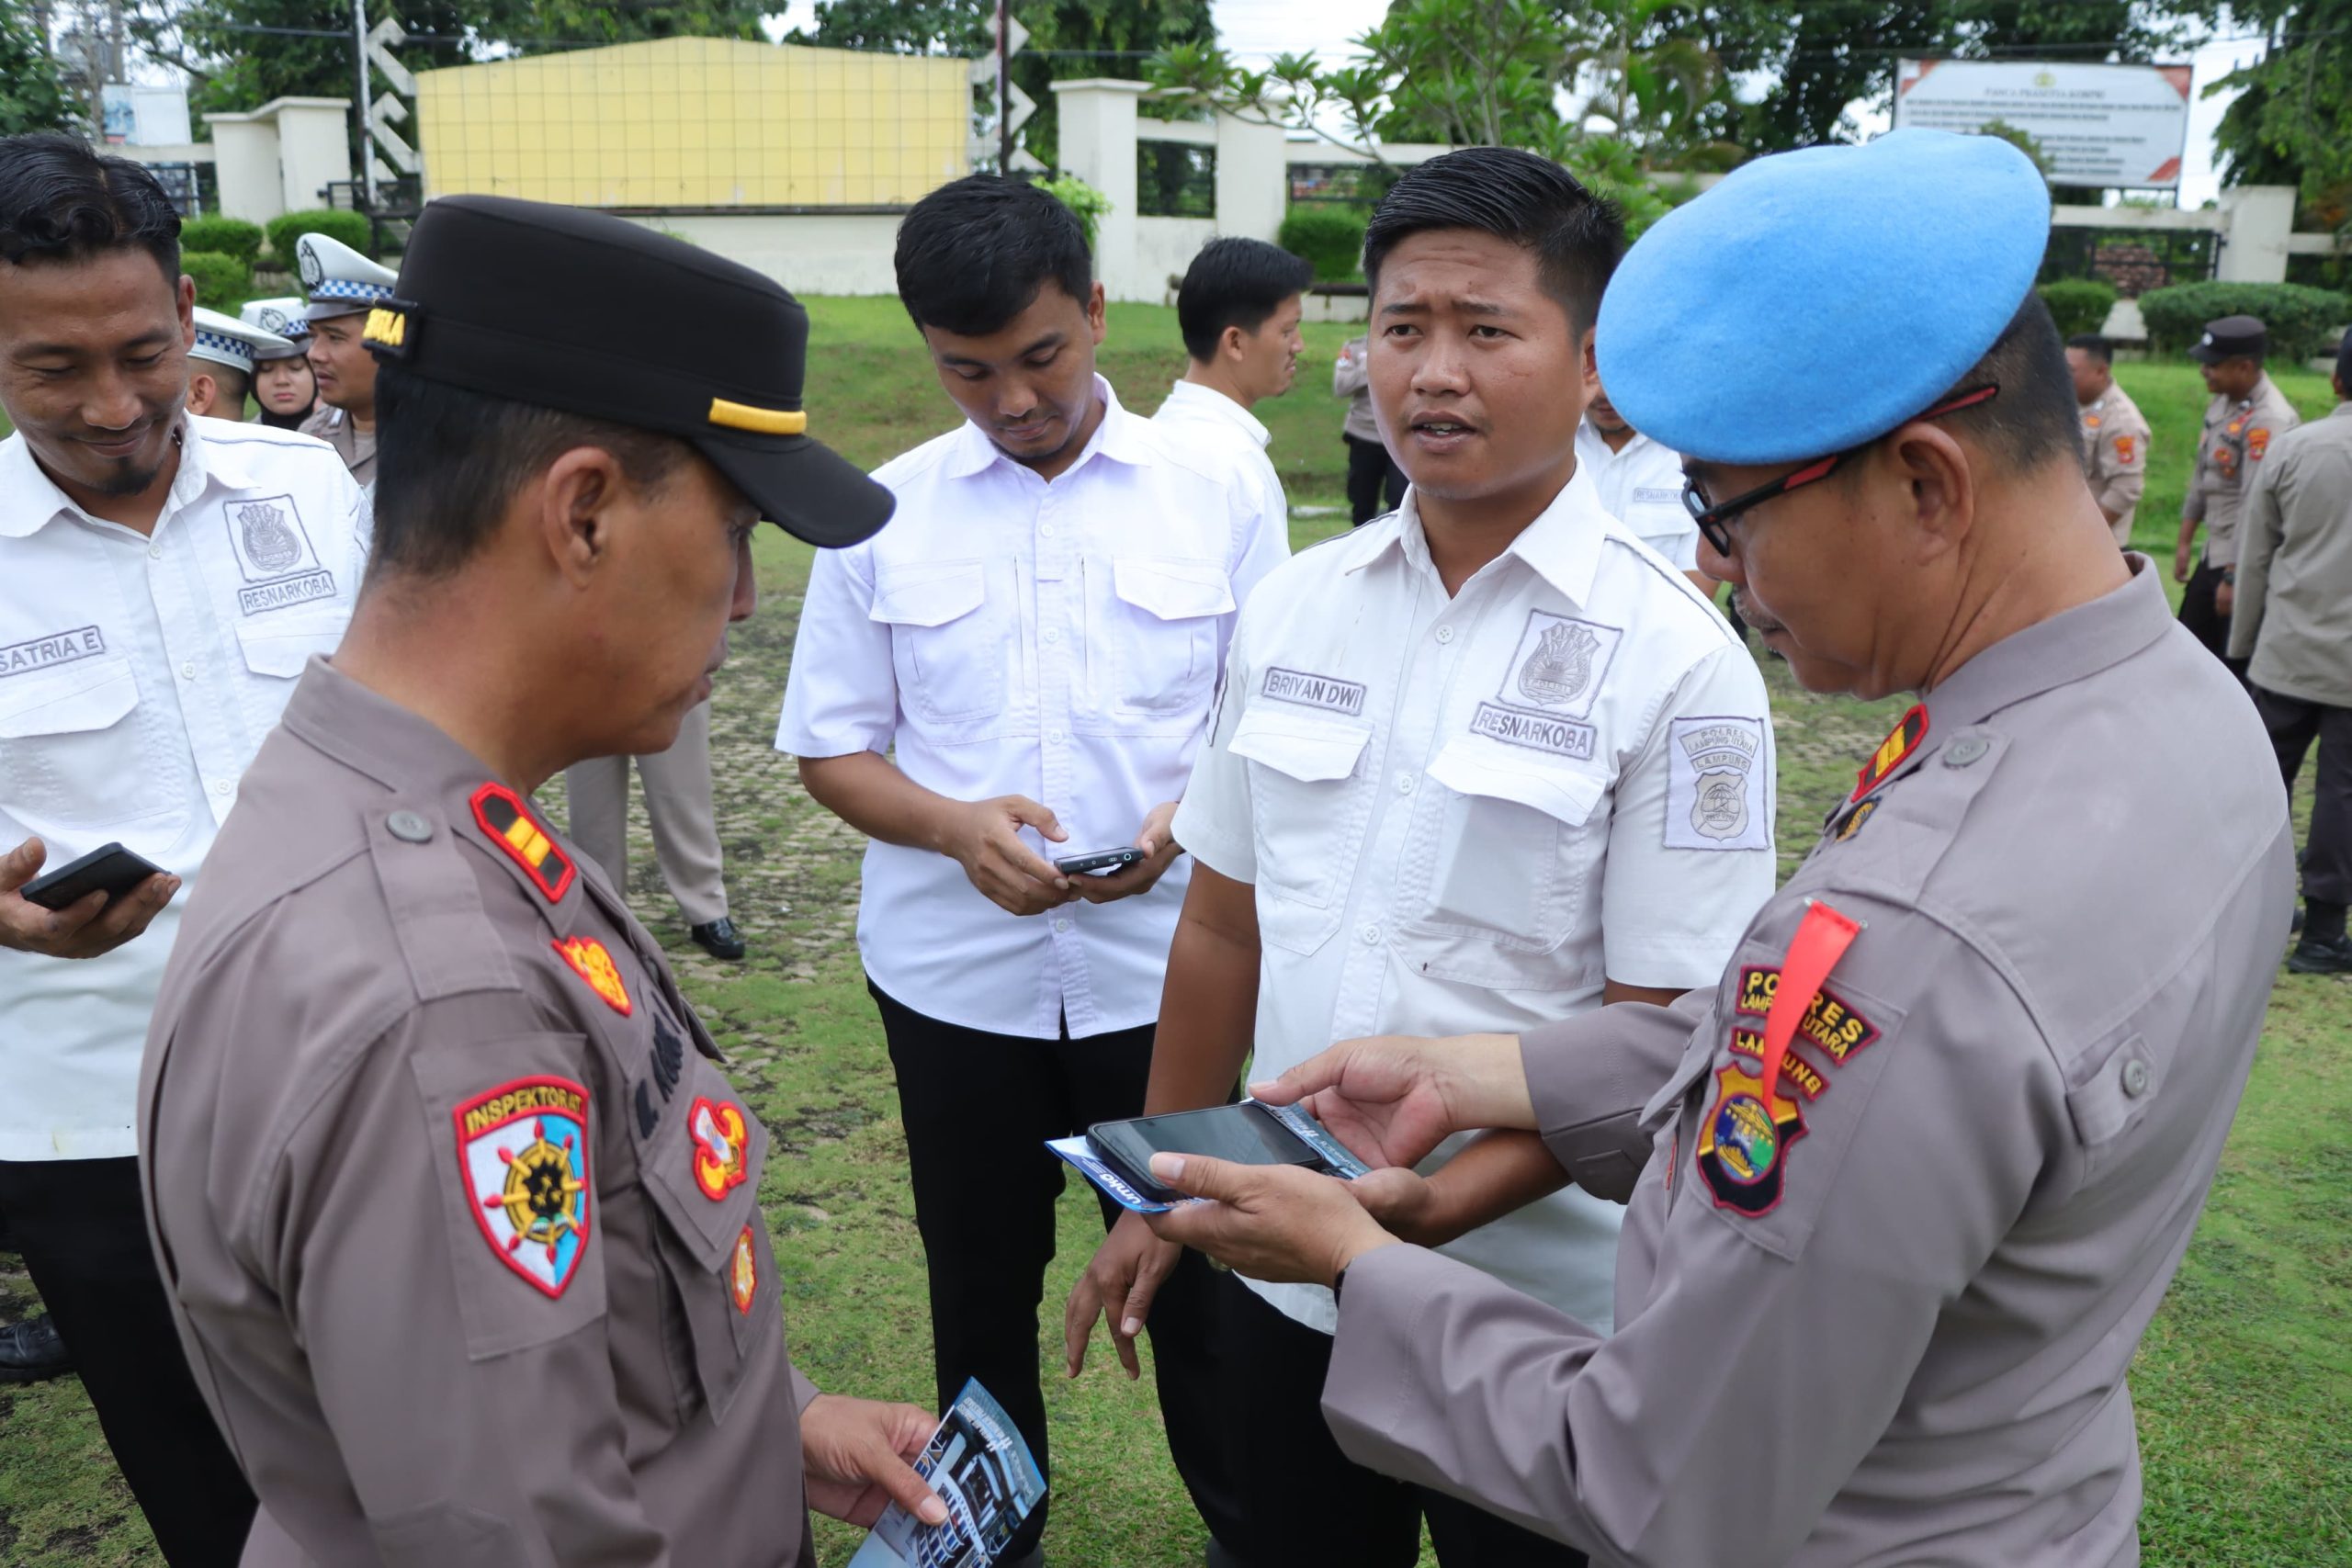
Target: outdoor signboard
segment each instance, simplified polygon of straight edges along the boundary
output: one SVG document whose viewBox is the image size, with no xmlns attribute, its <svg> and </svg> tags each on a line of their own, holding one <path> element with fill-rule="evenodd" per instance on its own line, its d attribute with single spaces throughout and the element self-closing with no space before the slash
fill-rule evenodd
<svg viewBox="0 0 2352 1568">
<path fill-rule="evenodd" d="M 2188 65 L 2135 65 L 1906 58 L 1899 62 L 1892 124 L 1969 132 L 1996 120 L 2029 134 L 2049 157 L 2054 184 L 2098 187 L 2177 188 L 2189 119 L 2191 69 Z"/>
</svg>

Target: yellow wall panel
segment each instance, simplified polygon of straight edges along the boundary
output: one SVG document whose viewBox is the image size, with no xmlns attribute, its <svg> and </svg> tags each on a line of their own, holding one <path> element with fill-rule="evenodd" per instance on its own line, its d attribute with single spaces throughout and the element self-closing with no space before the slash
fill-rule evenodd
<svg viewBox="0 0 2352 1568">
<path fill-rule="evenodd" d="M 603 207 L 906 205 L 966 172 L 970 96 L 965 62 L 711 39 L 674 39 L 419 73 L 416 117 L 428 196 L 479 192 Z"/>
</svg>

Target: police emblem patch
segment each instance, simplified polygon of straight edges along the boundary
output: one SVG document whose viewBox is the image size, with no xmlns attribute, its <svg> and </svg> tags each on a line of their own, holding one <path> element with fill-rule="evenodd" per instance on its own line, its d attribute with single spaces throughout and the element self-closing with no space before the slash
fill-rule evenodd
<svg viewBox="0 0 2352 1568">
<path fill-rule="evenodd" d="M 559 956 L 595 991 L 598 996 L 621 1015 L 629 1016 L 634 1007 L 617 966 L 605 946 L 598 940 L 580 935 L 550 943 Z"/>
<path fill-rule="evenodd" d="M 576 1275 L 590 1235 L 592 1199 L 588 1131 L 589 1097 L 581 1084 L 553 1077 L 531 1077 L 502 1084 L 457 1106 L 453 1113 L 458 1162 L 469 1207 L 493 1256 L 547 1296 L 560 1299 Z"/>
<path fill-rule="evenodd" d="M 1876 799 L 1870 799 L 1862 802 L 1849 814 L 1836 832 L 1836 841 L 1844 842 L 1854 837 L 1882 803 Z"/>
<path fill-rule="evenodd" d="M 688 1129 L 694 1144 L 693 1172 L 698 1189 L 712 1201 L 720 1201 L 748 1179 L 748 1126 L 740 1108 L 730 1103 L 697 1098 L 690 1108 Z"/>
<path fill-rule="evenodd" d="M 2130 434 L 2120 434 L 2114 438 L 2114 450 L 2119 463 L 2129 464 L 2133 461 L 2136 450 L 2136 437 Z"/>
<path fill-rule="evenodd" d="M 2272 433 L 2266 427 L 2256 427 L 2248 432 L 2246 437 L 2247 451 L 2250 459 L 2257 461 L 2264 457 Z"/>
<path fill-rule="evenodd" d="M 1500 701 L 1506 705 L 1580 718 L 1588 714 L 1623 633 L 1619 628 L 1539 611 L 1531 613 L 1499 692 Z"/>
<path fill-rule="evenodd" d="M 735 1243 L 729 1269 L 730 1293 L 738 1314 L 748 1314 L 758 1288 L 756 1252 L 752 1226 L 747 1224 Z"/>
<path fill-rule="evenodd" d="M 1770 768 L 1758 766 L 1765 752 L 1764 721 L 1752 716 L 1679 717 L 1670 722 L 1669 779 L 1664 829 L 1665 848 L 1706 850 L 1768 849 L 1770 843 L 1770 810 L 1766 807 L 1765 783 Z"/>
<path fill-rule="evenodd" d="M 1781 1201 L 1788 1147 L 1806 1133 L 1802 1111 L 1795 1103 L 1778 1095 L 1764 1096 L 1760 1080 L 1734 1066 L 1718 1069 L 1719 1095 L 1701 1123 L 1696 1147 L 1698 1167 L 1716 1205 L 1755 1217 L 1770 1212 Z"/>
<path fill-rule="evenodd" d="M 249 583 L 263 582 L 317 569 L 318 565 L 290 494 L 230 502 L 223 511 L 233 549 L 244 579 Z"/>
</svg>

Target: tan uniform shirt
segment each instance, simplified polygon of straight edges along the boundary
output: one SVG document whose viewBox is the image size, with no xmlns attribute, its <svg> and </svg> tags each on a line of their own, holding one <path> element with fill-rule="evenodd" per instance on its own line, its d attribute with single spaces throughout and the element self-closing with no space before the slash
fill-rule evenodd
<svg viewBox="0 0 2352 1568">
<path fill-rule="evenodd" d="M 1360 337 L 1347 342 L 1334 366 L 1333 395 L 1349 398 L 1349 408 L 1342 425 L 1344 436 L 1378 445 L 1382 440 L 1371 405 L 1368 379 L 1368 337 Z"/>
<path fill-rule="evenodd" d="M 188 1360 L 262 1506 L 243 1559 L 247 1568 L 698 1563 L 804 1568 L 810 1563 L 797 1415 L 816 1391 L 788 1365 L 776 1264 L 756 1197 L 769 1138 L 725 1079 L 660 950 L 597 871 L 432 724 L 313 660 L 248 775 L 182 927 L 149 1036 L 138 1114 L 151 1225 Z"/>
<path fill-rule="evenodd" d="M 2118 546 L 2128 549 L 2137 504 L 2144 489 L 2150 429 L 2135 404 L 2120 385 L 2111 383 L 2097 400 L 2080 410 L 2080 425 L 2087 479 L 2096 500 L 2109 517 Z"/>
<path fill-rule="evenodd" d="M 1527 1035 L 1523 1050 L 1540 1126 L 1561 1164 L 1593 1190 L 1630 1193 L 1611 1338 L 1434 1252 L 1396 1245 L 1364 1255 L 1347 1273 L 1324 1409 L 1351 1459 L 1460 1496 L 1590 1551 L 1597 1565 L 2134 1563 L 2142 1486 L 2126 1366 L 2190 1237 L 2253 1056 L 2291 908 L 2295 872 L 2284 794 L 2260 725 L 2231 675 L 2173 621 L 2151 563 L 2133 556 L 2134 581 L 1984 651 L 1926 699 L 1927 730 L 1873 792 L 1833 815 L 1820 846 L 1757 919 L 1721 982 L 1669 1009 L 1617 1006 Z M 1806 1010 L 1760 1133 L 1755 1042 L 1812 900 L 1865 923 Z"/>
<path fill-rule="evenodd" d="M 2217 568 L 2233 567 L 2237 558 L 2237 524 L 2250 475 L 2267 457 L 2272 439 L 2301 423 L 2299 416 L 2266 375 L 2261 376 L 2250 398 L 2236 401 L 2219 395 L 2210 400 L 2195 464 L 2184 504 L 2184 518 L 2203 521 L 2207 535 L 2204 560 Z"/>
<path fill-rule="evenodd" d="M 374 432 L 360 433 L 345 410 L 321 401 L 299 428 L 300 432 L 328 442 L 339 453 L 357 483 L 364 487 L 371 486 L 376 476 L 377 440 Z"/>
<path fill-rule="evenodd" d="M 2281 436 L 2256 478 L 2244 517 L 2231 642 L 2232 657 L 2252 659 L 2248 680 L 2264 689 L 2329 706 L 2352 707 L 2352 400 L 2339 404 L 2330 414 Z"/>
</svg>

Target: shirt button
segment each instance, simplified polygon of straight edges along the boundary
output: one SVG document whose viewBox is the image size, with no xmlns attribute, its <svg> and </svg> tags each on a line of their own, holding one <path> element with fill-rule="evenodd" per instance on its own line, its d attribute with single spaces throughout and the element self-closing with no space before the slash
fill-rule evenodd
<svg viewBox="0 0 2352 1568">
<path fill-rule="evenodd" d="M 1367 945 L 1377 945 L 1381 939 L 1381 928 L 1375 923 L 1367 923 L 1361 929 L 1360 938 Z"/>
<path fill-rule="evenodd" d="M 163 558 L 163 549 L 159 544 L 152 544 L 148 554 L 150 558 L 155 560 Z"/>
<path fill-rule="evenodd" d="M 1048 627 L 1042 632 L 1042 640 L 1048 645 L 1057 643 L 1059 639 L 1059 631 L 1056 628 Z"/>
<path fill-rule="evenodd" d="M 1048 731 L 1048 739 L 1051 743 L 1058 745 L 1063 743 L 1067 738 L 1064 730 L 1058 728 L 1055 728 Z"/>
<path fill-rule="evenodd" d="M 1071 923 L 1067 918 L 1057 918 L 1054 923 L 1054 929 L 1058 932 L 1067 933 L 1070 929 Z"/>
<path fill-rule="evenodd" d="M 386 822 L 388 831 L 396 839 L 413 844 L 420 844 L 429 841 L 433 835 L 433 827 L 429 820 L 417 812 L 401 809 L 390 814 Z"/>
<path fill-rule="evenodd" d="M 1990 749 L 1990 740 L 1981 736 L 1962 736 L 1953 741 L 1945 750 L 1944 760 L 1946 766 L 1957 768 L 1969 766 L 1979 761 L 1987 754 Z"/>
<path fill-rule="evenodd" d="M 223 780 L 215 782 L 211 788 L 216 795 L 226 796 L 232 793 L 233 786 L 230 781 Z"/>
<path fill-rule="evenodd" d="M 2137 1098 L 2144 1094 L 2149 1088 L 2150 1072 L 2145 1061 L 2135 1058 L 2125 1063 L 2120 1075 L 2121 1087 L 2128 1097 Z"/>
<path fill-rule="evenodd" d="M 183 679 L 193 681 L 196 677 L 197 670 L 195 663 L 191 660 L 183 662 L 180 668 L 180 673 Z"/>
<path fill-rule="evenodd" d="M 1410 795 L 1415 788 L 1415 780 L 1411 773 L 1400 773 L 1396 780 L 1396 791 L 1402 795 Z"/>
<path fill-rule="evenodd" d="M 1441 644 L 1450 644 L 1453 639 L 1455 634 L 1454 629 L 1450 626 L 1442 626 L 1436 628 L 1435 635 L 1436 640 Z"/>
<path fill-rule="evenodd" d="M 1040 525 L 1039 532 L 1041 536 L 1048 538 L 1056 537 L 1057 532 L 1056 525 L 1050 523 L 1045 523 Z"/>
</svg>

